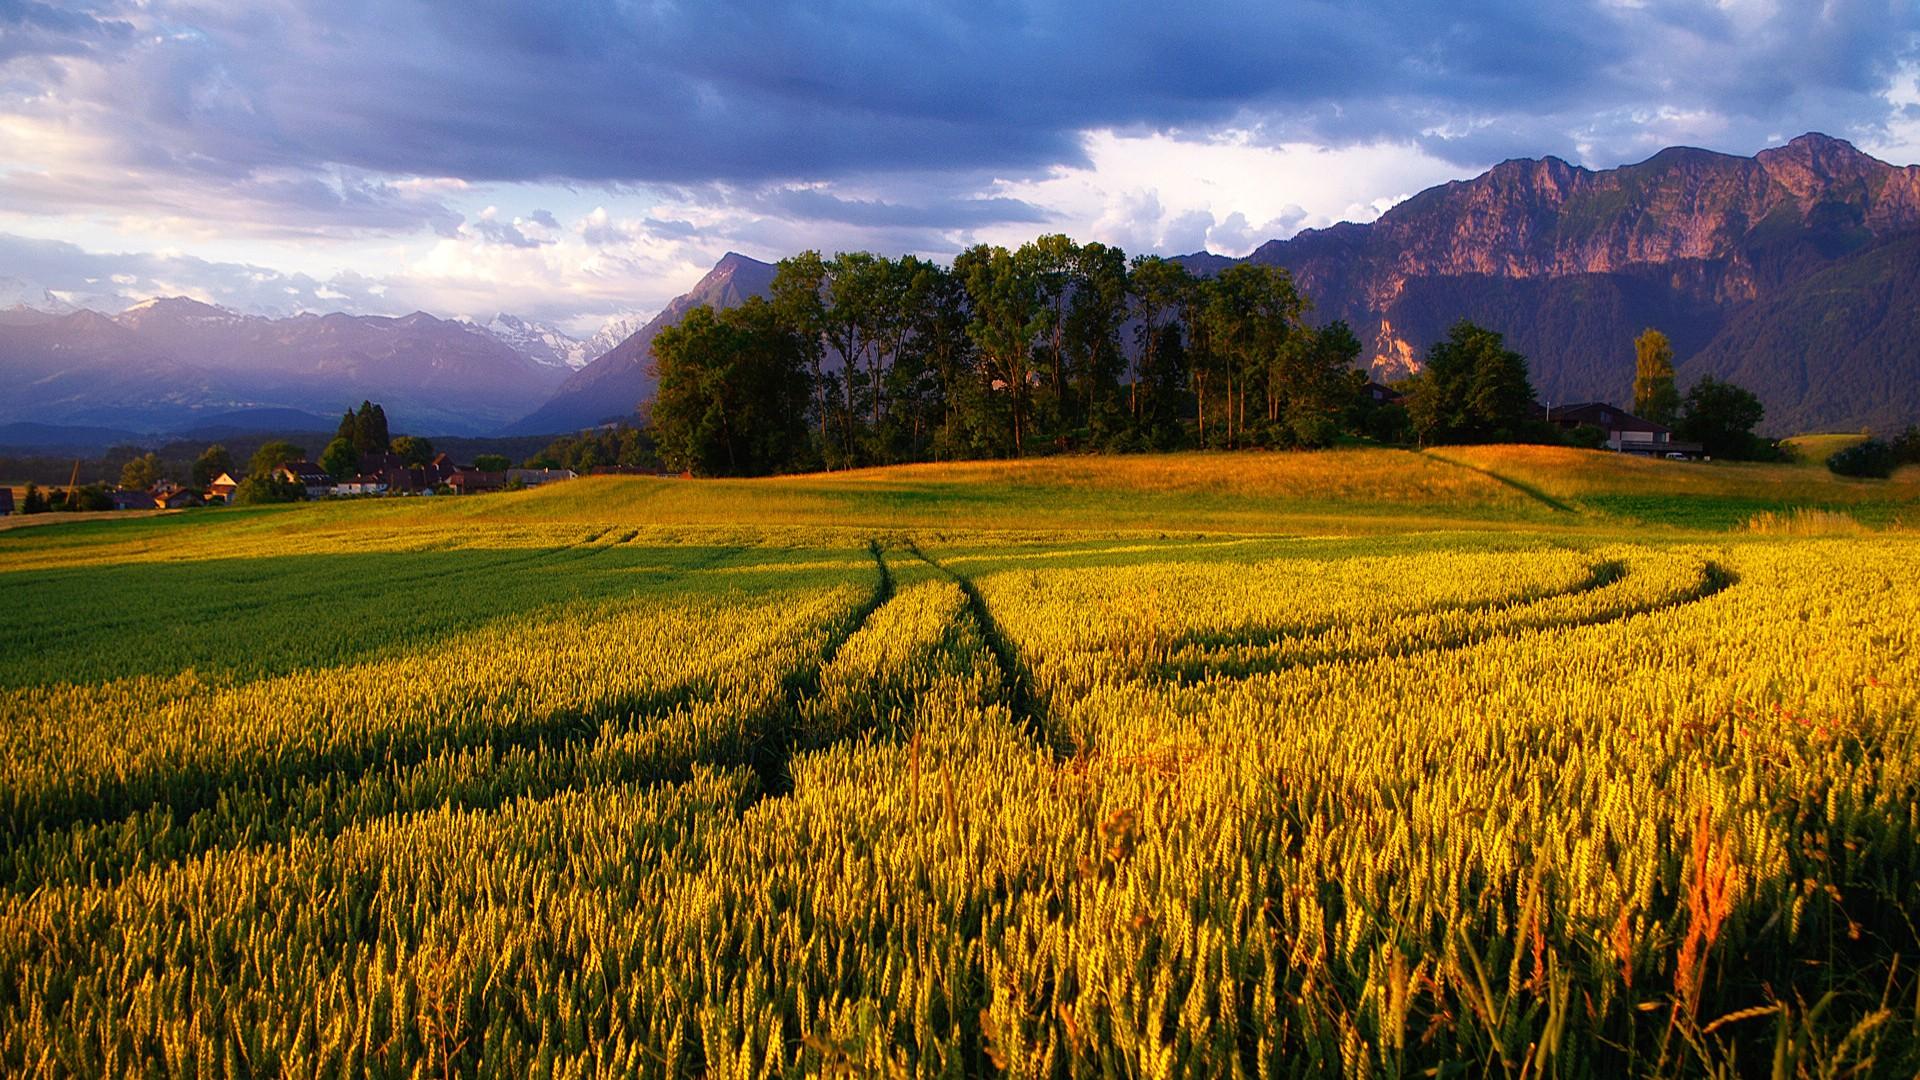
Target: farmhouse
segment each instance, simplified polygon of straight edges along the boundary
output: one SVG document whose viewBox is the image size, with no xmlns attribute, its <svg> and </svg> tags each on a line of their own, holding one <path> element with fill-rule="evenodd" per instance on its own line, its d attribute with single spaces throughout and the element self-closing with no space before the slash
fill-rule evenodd
<svg viewBox="0 0 1920 1080">
<path fill-rule="evenodd" d="M 1568 431 L 1583 427 L 1593 427 L 1603 432 L 1605 448 L 1618 452 L 1646 456 L 1674 456 L 1699 457 L 1705 449 L 1699 444 L 1673 440 L 1673 430 L 1603 402 L 1588 402 L 1548 408 L 1545 417 L 1552 423 Z"/>
<path fill-rule="evenodd" d="M 146 510 L 155 509 L 158 505 L 154 495 L 150 492 L 141 490 L 118 490 L 110 493 L 114 510 Z"/>
<path fill-rule="evenodd" d="M 389 484 L 385 476 L 378 474 L 362 474 L 336 483 L 330 493 L 337 496 L 371 495 L 384 493 L 389 490 Z"/>
<path fill-rule="evenodd" d="M 507 470 L 507 484 L 517 484 L 527 487 L 534 487 L 547 483 L 577 478 L 577 473 L 568 469 L 538 469 L 516 468 Z"/>
<path fill-rule="evenodd" d="M 230 502 L 233 494 L 238 487 L 238 483 L 229 473 L 223 472 L 210 483 L 207 490 L 207 500 L 224 503 Z"/>
<path fill-rule="evenodd" d="M 189 489 L 170 486 L 165 490 L 161 490 L 154 495 L 154 501 L 160 509 L 177 509 L 201 505 L 203 501 L 197 493 Z"/>
<path fill-rule="evenodd" d="M 469 468 L 459 468 L 445 481 L 456 493 L 464 495 L 503 490 L 508 482 L 506 472 L 485 471 Z"/>
<path fill-rule="evenodd" d="M 285 463 L 275 470 L 275 475 L 284 481 L 297 484 L 303 487 L 307 498 L 312 499 L 322 498 L 332 493 L 334 481 L 331 476 L 314 463 L 302 460 Z"/>
</svg>

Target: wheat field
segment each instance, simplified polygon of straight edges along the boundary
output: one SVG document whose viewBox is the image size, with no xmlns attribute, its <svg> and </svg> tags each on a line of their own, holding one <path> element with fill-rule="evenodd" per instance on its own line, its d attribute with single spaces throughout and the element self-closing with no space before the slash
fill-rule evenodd
<svg viewBox="0 0 1920 1080">
<path fill-rule="evenodd" d="M 1611 514 L 1604 499 L 1630 481 L 1531 477 L 1552 463 L 1489 450 L 1356 497 L 1373 460 L 1175 461 L 965 467 L 724 486 L 618 480 L 494 500 L 400 501 L 18 530 L 0 547 L 0 1073 L 31 1076 L 679 1076 L 1912 1075 L 1919 1071 L 1920 539 L 1897 525 L 1905 495 L 1874 488 L 1883 520 L 1842 530 L 1702 526 Z M 1136 506 L 1094 516 L 1118 485 L 1161 514 L 1147 529 Z M 1646 499 L 1706 500 L 1695 472 Z M 1755 501 L 1740 473 L 1724 516 Z M 1811 506 L 1858 507 L 1851 486 Z"/>
</svg>

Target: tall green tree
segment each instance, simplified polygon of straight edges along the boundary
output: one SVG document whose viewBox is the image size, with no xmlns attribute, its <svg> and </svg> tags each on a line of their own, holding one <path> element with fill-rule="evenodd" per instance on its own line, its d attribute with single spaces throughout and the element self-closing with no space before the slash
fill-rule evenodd
<svg viewBox="0 0 1920 1080">
<path fill-rule="evenodd" d="M 1036 291 L 1039 309 L 1038 344 L 1044 361 L 1039 393 L 1035 395 L 1033 428 L 1065 450 L 1067 443 L 1064 426 L 1069 408 L 1067 400 L 1067 314 L 1078 284 L 1077 276 L 1078 246 L 1064 234 L 1047 234 L 1021 246 L 1014 254 L 1015 261 L 1023 266 Z"/>
<path fill-rule="evenodd" d="M 303 448 L 285 440 L 276 440 L 263 444 L 250 459 L 248 471 L 250 476 L 269 476 L 282 465 L 295 461 L 303 460 L 306 456 Z"/>
<path fill-rule="evenodd" d="M 381 406 L 364 400 L 355 416 L 354 430 L 351 440 L 353 448 L 357 454 L 384 454 L 390 451 L 390 436 L 387 419 Z"/>
<path fill-rule="evenodd" d="M 1503 335 L 1463 320 L 1451 327 L 1447 338 L 1430 346 L 1422 373 L 1413 380 L 1407 406 L 1416 431 L 1423 443 L 1479 442 L 1516 438 L 1525 430 L 1534 399 L 1525 356 L 1505 347 Z"/>
<path fill-rule="evenodd" d="M 889 270 L 884 261 L 868 252 L 840 252 L 826 263 L 825 339 L 831 351 L 841 362 L 838 382 L 841 393 L 835 424 L 838 460 L 849 466 L 857 464 L 864 400 L 879 361 L 874 355 L 880 332 L 877 325 L 886 317 L 879 305 Z"/>
<path fill-rule="evenodd" d="M 192 483 L 196 488 L 204 489 L 222 474 L 232 474 L 236 469 L 231 453 L 224 445 L 216 444 L 208 446 L 195 461 L 191 470 Z"/>
<path fill-rule="evenodd" d="M 790 468 L 805 455 L 807 384 L 803 344 L 775 307 L 755 297 L 745 304 L 716 315 L 709 307 L 694 308 L 678 325 L 662 332 L 652 344 L 659 386 L 653 413 L 654 432 L 663 458 L 670 467 L 711 475 L 758 475 Z"/>
<path fill-rule="evenodd" d="M 1635 414 L 1662 425 L 1672 425 L 1677 417 L 1680 401 L 1675 381 L 1672 346 L 1667 336 L 1657 329 L 1648 328 L 1635 339 L 1636 371 L 1633 389 Z"/>
<path fill-rule="evenodd" d="M 829 387 L 823 367 L 827 347 L 826 332 L 826 295 L 828 272 L 825 261 L 817 250 L 808 250 L 780 261 L 770 289 L 771 301 L 780 320 L 797 337 L 813 394 L 812 404 L 818 429 L 819 449 L 824 456 L 829 440 Z"/>
<path fill-rule="evenodd" d="M 1764 417 L 1764 407 L 1756 396 L 1742 387 L 1707 376 L 1695 383 L 1687 392 L 1677 427 L 1682 438 L 1700 443 L 1709 456 L 1737 459 L 1760 457 L 1764 445 L 1754 434 L 1754 430 Z"/>
<path fill-rule="evenodd" d="M 1300 330 L 1305 306 L 1285 268 L 1243 263 L 1223 269 L 1208 285 L 1205 317 L 1211 330 L 1213 345 L 1225 363 L 1224 412 L 1227 446 L 1239 445 L 1246 427 L 1246 403 L 1250 388 L 1256 385 L 1266 399 L 1268 419 L 1277 417 L 1282 391 L 1274 370 Z"/>
<path fill-rule="evenodd" d="M 164 476 L 164 467 L 156 454 L 149 452 L 142 456 L 134 458 L 125 463 L 121 471 L 120 486 L 126 490 L 143 491 L 152 488 Z"/>
<path fill-rule="evenodd" d="M 1004 395 L 1011 452 L 1016 458 L 1024 453 L 1030 426 L 1036 339 L 1046 324 L 1046 313 L 1033 259 L 1019 259 L 1004 247 L 977 245 L 956 257 L 955 272 L 964 280 L 972 314 L 968 331 L 981 356 L 990 391 Z"/>
<path fill-rule="evenodd" d="M 1064 340 L 1073 403 L 1077 410 L 1072 421 L 1097 443 L 1105 443 L 1121 428 L 1126 411 L 1120 396 L 1120 379 L 1126 365 L 1120 334 L 1129 313 L 1128 264 L 1123 250 L 1096 242 L 1080 246 L 1075 253 L 1073 294 L 1066 316 Z"/>
<path fill-rule="evenodd" d="M 1148 446 L 1165 448 L 1177 437 L 1188 377 L 1182 313 L 1195 289 L 1194 277 L 1181 264 L 1146 254 L 1135 258 L 1129 271 L 1130 314 L 1135 323 L 1135 358 L 1128 384 L 1128 404 L 1137 436 Z"/>
<path fill-rule="evenodd" d="M 928 444 L 933 455 L 951 457 L 978 451 L 980 435 L 989 427 L 977 413 L 986 393 L 969 328 L 971 317 L 965 283 L 957 273 L 931 263 L 921 263 L 916 291 L 922 302 L 914 314 L 912 342 L 918 358 L 932 380 L 930 403 L 937 414 L 937 428 Z"/>
<path fill-rule="evenodd" d="M 323 470 L 335 478 L 346 478 L 354 476 L 360 472 L 359 457 L 351 441 L 336 437 L 324 449 L 318 463 Z"/>
<path fill-rule="evenodd" d="M 1357 385 L 1352 377 L 1363 345 L 1344 321 L 1335 321 L 1317 329 L 1296 331 L 1280 353 L 1273 397 L 1279 403 L 1269 419 L 1280 423 L 1283 434 L 1295 445 L 1312 448 L 1330 445 L 1353 408 L 1364 378 Z"/>
</svg>

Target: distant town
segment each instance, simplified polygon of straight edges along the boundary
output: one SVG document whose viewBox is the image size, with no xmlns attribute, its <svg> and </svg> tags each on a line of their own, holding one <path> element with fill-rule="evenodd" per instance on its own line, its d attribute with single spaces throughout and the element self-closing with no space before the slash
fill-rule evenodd
<svg viewBox="0 0 1920 1080">
<path fill-rule="evenodd" d="M 589 475 L 658 473 L 658 466 L 642 433 L 621 424 L 559 438 L 518 466 L 504 453 L 480 453 L 464 464 L 420 436 L 389 436 L 383 407 L 364 401 L 359 409 L 345 412 L 335 436 L 314 459 L 305 447 L 282 437 L 263 442 L 242 465 L 224 444 L 210 445 L 184 470 L 151 451 L 130 456 L 119 468 L 118 482 L 81 482 L 78 462 L 67 485 L 28 483 L 17 493 L 12 486 L 0 486 L 0 516 L 54 512 L 167 511 L 204 506 L 247 505 L 328 499 L 482 494 L 526 489 Z"/>
</svg>

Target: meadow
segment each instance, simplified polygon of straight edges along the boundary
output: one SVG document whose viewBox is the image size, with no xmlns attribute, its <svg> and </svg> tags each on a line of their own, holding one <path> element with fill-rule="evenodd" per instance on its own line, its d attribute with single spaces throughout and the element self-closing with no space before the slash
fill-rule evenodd
<svg viewBox="0 0 1920 1080">
<path fill-rule="evenodd" d="M 1567 449 L 1493 448 L 966 462 L 746 482 L 598 478 L 500 496 L 355 502 L 69 523 L 0 532 L 0 1074 L 659 1076 L 1913 1075 L 1920 1070 L 1920 588 L 1920 476 L 1853 482 L 1804 468 L 1639 461 Z"/>
</svg>

